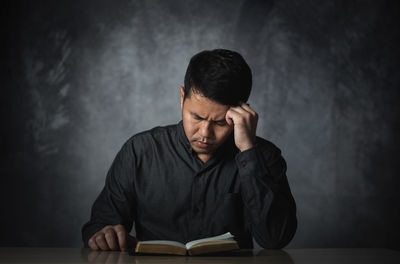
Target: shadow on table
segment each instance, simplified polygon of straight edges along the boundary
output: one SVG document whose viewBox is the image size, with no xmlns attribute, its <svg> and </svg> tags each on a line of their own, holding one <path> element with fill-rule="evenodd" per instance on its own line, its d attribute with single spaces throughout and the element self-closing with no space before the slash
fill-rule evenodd
<svg viewBox="0 0 400 264">
<path fill-rule="evenodd" d="M 106 251 L 88 251 L 82 252 L 82 257 L 87 256 L 87 261 L 90 263 L 103 263 L 107 264 L 112 263 L 134 263 L 138 264 L 163 263 L 218 263 L 222 264 L 225 263 L 244 263 L 248 262 L 259 263 L 287 263 L 291 264 L 294 263 L 289 254 L 281 250 L 258 250 L 260 251 L 243 249 L 238 251 L 225 252 L 205 254 L 206 255 L 190 256 L 160 255 L 154 255 L 134 254 L 134 252 Z"/>
<path fill-rule="evenodd" d="M 85 250 L 81 252 L 82 259 L 87 259 L 88 263 L 98 263 L 111 264 L 111 263 L 115 264 L 128 263 L 132 261 L 131 257 L 126 253 L 128 252 L 114 251 L 99 251 Z"/>
<path fill-rule="evenodd" d="M 255 256 L 264 256 L 266 259 L 271 260 L 271 263 L 289 263 L 293 264 L 295 263 L 291 256 L 286 252 L 282 250 L 276 250 L 264 249 L 257 252 L 255 252 Z"/>
</svg>

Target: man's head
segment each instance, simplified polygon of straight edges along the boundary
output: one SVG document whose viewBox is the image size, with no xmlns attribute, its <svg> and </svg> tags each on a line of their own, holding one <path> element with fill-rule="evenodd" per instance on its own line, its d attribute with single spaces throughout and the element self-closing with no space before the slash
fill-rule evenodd
<svg viewBox="0 0 400 264">
<path fill-rule="evenodd" d="M 193 56 L 189 64 L 185 77 L 185 87 L 181 87 L 181 101 L 182 117 L 185 133 L 192 147 L 204 162 L 208 160 L 216 150 L 220 146 L 224 143 L 231 133 L 233 129 L 226 121 L 225 115 L 231 106 L 237 106 L 242 102 L 246 102 L 250 94 L 252 83 L 252 79 L 251 70 L 241 55 L 236 52 L 226 50 L 218 49 L 210 51 L 203 51 Z"/>
<path fill-rule="evenodd" d="M 201 94 L 211 100 L 224 105 L 237 106 L 241 102 L 246 102 L 250 95 L 252 84 L 252 74 L 248 65 L 240 54 L 233 51 L 222 49 L 216 49 L 211 51 L 205 50 L 193 56 L 190 61 L 185 76 L 184 83 L 185 99 L 189 97 L 193 91 Z"/>
</svg>

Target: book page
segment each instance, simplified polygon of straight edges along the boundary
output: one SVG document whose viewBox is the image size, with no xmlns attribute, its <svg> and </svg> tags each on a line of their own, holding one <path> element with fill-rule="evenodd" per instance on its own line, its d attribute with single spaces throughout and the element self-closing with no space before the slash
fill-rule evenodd
<svg viewBox="0 0 400 264">
<path fill-rule="evenodd" d="M 200 239 L 189 242 L 186 244 L 186 248 L 189 249 L 194 245 L 199 243 L 213 241 L 217 240 L 221 240 L 225 239 L 228 240 L 233 238 L 234 236 L 229 232 L 226 233 L 218 236 L 217 236 Z"/>
<path fill-rule="evenodd" d="M 185 244 L 176 241 L 160 240 L 149 240 L 147 241 L 141 241 L 138 243 L 143 244 L 147 244 L 170 245 L 179 247 L 186 248 Z"/>
</svg>

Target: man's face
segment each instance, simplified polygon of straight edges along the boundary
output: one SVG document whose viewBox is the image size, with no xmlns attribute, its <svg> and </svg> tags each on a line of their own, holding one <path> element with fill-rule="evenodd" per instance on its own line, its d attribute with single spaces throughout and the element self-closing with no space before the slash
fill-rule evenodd
<svg viewBox="0 0 400 264">
<path fill-rule="evenodd" d="M 234 126 L 229 126 L 226 121 L 225 116 L 230 107 L 230 106 L 220 104 L 213 101 L 192 90 L 190 97 L 187 97 L 184 101 L 184 88 L 181 86 L 181 101 L 182 117 L 185 133 L 193 149 L 204 163 L 209 159 L 219 146 L 221 146 L 232 132 Z"/>
</svg>

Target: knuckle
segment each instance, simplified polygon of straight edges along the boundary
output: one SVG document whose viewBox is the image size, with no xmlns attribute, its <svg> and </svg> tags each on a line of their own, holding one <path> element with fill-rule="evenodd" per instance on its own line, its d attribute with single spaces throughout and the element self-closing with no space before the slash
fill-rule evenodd
<svg viewBox="0 0 400 264">
<path fill-rule="evenodd" d="M 113 227 L 110 225 L 105 226 L 103 227 L 102 231 L 106 231 L 110 229 L 111 228 Z"/>
<path fill-rule="evenodd" d="M 106 229 L 104 233 L 109 235 L 110 234 L 114 233 L 114 230 L 112 229 L 107 229 L 107 231 Z"/>
<path fill-rule="evenodd" d="M 89 241 L 88 244 L 91 249 L 95 250 L 99 249 L 98 248 L 95 242 L 93 241 Z"/>
<path fill-rule="evenodd" d="M 99 248 L 92 245 L 90 245 L 91 250 L 97 251 L 98 249 Z"/>
<path fill-rule="evenodd" d="M 121 230 L 119 230 L 115 233 L 119 236 L 121 236 L 125 235 L 125 231 Z"/>
<path fill-rule="evenodd" d="M 124 226 L 123 226 L 119 224 L 120 225 L 116 225 L 114 229 L 117 233 L 122 232 L 126 231 L 125 230 Z"/>
<path fill-rule="evenodd" d="M 100 243 L 104 241 L 104 237 L 101 235 L 99 235 L 95 237 L 95 241 L 98 243 Z"/>
<path fill-rule="evenodd" d="M 109 241 L 113 241 L 112 240 L 114 237 L 114 233 L 112 232 L 107 232 L 105 235 L 105 240 Z"/>
</svg>

